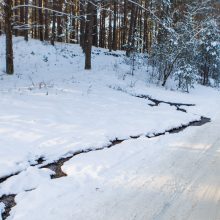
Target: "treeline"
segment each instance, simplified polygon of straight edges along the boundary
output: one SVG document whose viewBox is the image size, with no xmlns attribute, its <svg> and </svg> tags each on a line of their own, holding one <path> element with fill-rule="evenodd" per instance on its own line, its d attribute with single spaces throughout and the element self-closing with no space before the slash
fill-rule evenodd
<svg viewBox="0 0 220 220">
<path fill-rule="evenodd" d="M 111 51 L 114 50 L 125 50 L 128 57 L 138 53 L 146 53 L 148 58 L 149 63 L 157 68 L 157 77 L 161 84 L 165 85 L 169 77 L 173 77 L 177 79 L 180 87 L 187 87 L 193 84 L 193 80 L 198 80 L 203 84 L 208 85 L 211 79 L 217 82 L 220 80 L 219 49 L 219 2 L 210 0 L 131 0 L 25 0 L 2 0 L 0 11 L 0 34 L 6 34 L 6 71 L 9 75 L 13 73 L 13 54 L 12 35 L 17 36 L 23 36 L 27 42 L 30 37 L 42 41 L 47 41 L 54 45 L 58 42 L 76 43 L 80 44 L 85 54 L 85 69 L 91 69 L 91 50 L 92 46 L 107 48 Z"/>
</svg>

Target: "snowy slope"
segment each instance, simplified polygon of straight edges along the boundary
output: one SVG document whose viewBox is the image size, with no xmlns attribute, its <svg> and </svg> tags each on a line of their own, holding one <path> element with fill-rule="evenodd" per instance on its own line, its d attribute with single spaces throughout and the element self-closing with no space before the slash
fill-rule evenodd
<svg viewBox="0 0 220 220">
<path fill-rule="evenodd" d="M 9 178 L 0 185 L 0 195 L 18 194 L 15 198 L 17 205 L 12 209 L 10 219 L 74 219 L 124 219 L 200 219 L 198 218 L 186 218 L 185 213 L 191 216 L 190 211 L 198 201 L 194 201 L 181 209 L 179 215 L 172 214 L 181 204 L 198 193 L 196 186 L 199 181 L 209 181 L 201 178 L 207 171 L 214 184 L 220 184 L 217 174 L 219 162 L 219 142 L 218 135 L 220 100 L 218 91 L 198 86 L 189 94 L 167 90 L 148 84 L 145 66 L 135 72 L 135 77 L 128 74 L 130 67 L 124 63 L 124 57 L 122 52 L 115 52 L 116 56 L 109 55 L 107 50 L 95 48 L 93 52 L 93 69 L 89 71 L 83 71 L 84 57 L 78 45 L 57 44 L 55 47 L 33 40 L 27 43 L 21 38 L 14 38 L 15 66 L 15 76 L 4 75 L 4 38 L 1 36 L 0 67 L 0 178 L 19 172 L 21 173 Z M 79 155 L 71 159 L 61 167 L 68 177 L 53 180 L 49 179 L 53 172 L 48 169 L 39 169 L 39 165 L 33 167 L 29 165 L 36 165 L 39 158 L 44 158 L 44 164 L 72 155 L 79 150 L 94 149 L 108 147 L 114 139 L 128 140 L 111 148 Z M 172 134 L 150 139 L 146 137 L 188 124 L 192 121 L 199 120 L 202 116 L 210 117 L 213 122 L 201 128 L 189 128 L 180 134 Z M 175 106 L 161 103 L 157 106 L 150 107 L 151 101 L 134 97 L 138 94 L 144 94 L 163 101 L 195 104 L 195 106 L 183 107 L 187 112 L 177 111 Z M 214 203 L 207 208 L 213 209 L 213 215 L 219 216 L 216 206 L 219 200 L 219 190 L 209 192 L 211 183 L 207 183 L 207 193 L 201 185 L 201 198 L 205 200 L 209 198 Z M 184 195 L 186 188 L 190 195 Z M 130 139 L 135 136 L 141 136 L 137 139 Z M 209 159 L 214 156 L 213 164 Z M 0 204 L 0 212 L 4 206 Z M 199 203 L 197 213 L 201 207 Z M 207 163 L 202 163 L 203 158 Z M 195 181 L 194 176 L 199 177 Z M 202 170 L 197 174 L 198 169 Z"/>
<path fill-rule="evenodd" d="M 93 62 L 95 65 L 93 71 L 89 72 L 83 71 L 83 54 L 78 46 L 61 44 L 55 48 L 48 45 L 44 45 L 38 41 L 25 42 L 20 38 L 15 38 L 15 62 L 16 76 L 2 76 L 0 83 L 1 90 L 0 109 L 0 132 L 1 136 L 0 143 L 1 148 L 0 153 L 0 176 L 5 176 L 24 169 L 41 157 L 48 161 L 52 161 L 81 149 L 94 148 L 108 145 L 110 140 L 119 139 L 124 139 L 130 136 L 144 135 L 149 135 L 162 132 L 200 118 L 200 115 L 190 114 L 186 114 L 182 112 L 176 111 L 174 107 L 161 104 L 158 108 L 153 108 L 148 105 L 151 101 L 138 99 L 131 96 L 109 88 L 109 85 L 115 85 L 121 81 L 116 72 L 113 71 L 115 62 L 122 62 L 122 58 L 104 55 L 105 50 L 100 50 L 100 55 L 94 55 Z"/>
</svg>

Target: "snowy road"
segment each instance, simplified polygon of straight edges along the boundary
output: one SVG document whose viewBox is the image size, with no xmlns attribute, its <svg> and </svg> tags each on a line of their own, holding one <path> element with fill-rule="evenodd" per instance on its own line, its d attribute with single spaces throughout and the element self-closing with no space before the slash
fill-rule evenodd
<svg viewBox="0 0 220 220">
<path fill-rule="evenodd" d="M 219 134 L 220 126 L 220 118 L 204 126 L 189 128 L 182 133 L 162 136 L 157 138 L 149 139 L 143 137 L 136 140 L 130 140 L 110 149 L 83 154 L 75 157 L 63 165 L 63 169 L 69 176 L 50 181 L 31 192 L 27 192 L 17 197 L 16 196 L 17 205 L 12 211 L 12 215 L 8 219 L 49 219 L 100 220 L 106 219 L 113 220 L 130 220 L 134 219 L 141 220 L 220 220 L 220 138 Z"/>
<path fill-rule="evenodd" d="M 133 142 L 133 144 L 142 145 L 145 147 L 140 151 L 132 154 L 132 158 L 128 157 L 126 160 L 118 161 L 115 166 L 109 167 L 107 172 L 104 176 L 112 176 L 113 182 L 109 188 L 108 184 L 99 190 L 102 192 L 88 196 L 89 201 L 96 204 L 91 207 L 90 211 L 83 210 L 81 214 L 87 212 L 86 216 L 79 216 L 78 219 L 141 219 L 160 219 L 169 220 L 173 219 L 212 220 L 220 220 L 220 138 L 219 134 L 220 126 L 220 120 L 202 127 L 194 129 L 178 136 L 172 141 L 165 139 L 163 144 L 163 136 L 157 144 L 152 144 L 149 148 L 148 141 Z M 103 160 L 108 160 L 107 155 Z M 101 205 L 98 201 L 102 201 Z"/>
</svg>

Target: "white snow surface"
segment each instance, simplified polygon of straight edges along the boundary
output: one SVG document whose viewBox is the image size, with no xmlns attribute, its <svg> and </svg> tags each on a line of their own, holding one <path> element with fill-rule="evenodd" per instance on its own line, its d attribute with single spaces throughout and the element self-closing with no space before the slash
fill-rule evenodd
<svg viewBox="0 0 220 220">
<path fill-rule="evenodd" d="M 1 215 L 3 212 L 5 207 L 4 203 L 0 203 L 0 220 L 2 220 L 2 215 Z"/>
<path fill-rule="evenodd" d="M 124 63 L 123 52 L 116 52 L 120 57 L 106 55 L 107 50 L 97 48 L 93 49 L 93 69 L 89 71 L 83 71 L 84 57 L 78 45 L 58 44 L 54 47 L 31 39 L 27 44 L 21 37 L 14 38 L 15 66 L 15 74 L 11 76 L 4 75 L 4 38 L 0 37 L 0 139 L 0 178 L 19 172 L 0 184 L 0 195 L 18 194 L 15 198 L 16 206 L 11 209 L 9 220 L 37 220 L 41 219 L 50 220 L 72 220 L 101 220 L 105 219 L 114 220 L 150 220 L 156 219 L 172 220 L 177 219 L 208 220 L 220 220 L 220 175 L 220 138 L 219 134 L 220 124 L 220 106 L 219 91 L 209 88 L 198 86 L 188 94 L 157 87 L 147 83 L 148 77 L 144 67 L 136 71 L 134 76 L 129 76 L 129 66 Z M 99 151 L 94 151 L 75 156 L 62 166 L 62 170 L 68 175 L 58 179 L 49 179 L 53 172 L 48 169 L 41 169 L 37 162 L 38 158 L 44 158 L 46 164 L 71 155 L 80 150 L 103 148 L 108 146 L 114 139 L 128 139 L 122 143 Z M 150 139 L 146 137 L 188 124 L 192 121 L 199 120 L 201 116 L 211 117 L 212 122 L 201 127 L 191 127 L 178 134 L 170 134 Z M 152 101 L 133 97 L 138 94 L 144 94 L 160 100 L 181 103 L 190 103 L 196 105 L 189 107 L 183 106 L 187 113 L 177 111 L 175 107 L 167 104 L 151 107 Z M 4 211 L 4 206 L 0 203 L 0 212 Z M 130 136 L 142 136 L 137 139 L 131 139 Z"/>
<path fill-rule="evenodd" d="M 33 41 L 26 43 L 20 38 L 16 38 L 15 43 L 15 68 L 17 77 L 4 76 L 0 82 L 1 93 L 0 106 L 0 144 L 1 148 L 0 155 L 1 159 L 0 164 L 0 176 L 5 176 L 22 170 L 35 163 L 36 159 L 43 157 L 48 161 L 52 161 L 75 152 L 82 149 L 95 148 L 109 145 L 110 141 L 116 138 L 123 139 L 142 134 L 149 135 L 156 133 L 162 132 L 200 118 L 200 115 L 182 113 L 175 110 L 175 108 L 168 105 L 162 104 L 157 108 L 153 108 L 148 105 L 149 101 L 138 99 L 127 94 L 109 88 L 109 84 L 116 84 L 118 80 L 116 73 L 112 71 L 115 62 L 117 58 L 109 56 L 100 55 L 96 55 L 93 62 L 101 64 L 95 66 L 92 72 L 83 70 L 83 56 L 81 50 L 76 46 L 68 46 L 62 44 L 56 48 L 41 43 L 37 41 Z M 44 61 L 46 55 L 49 61 Z"/>
<path fill-rule="evenodd" d="M 216 135 L 220 134 L 216 131 L 213 135 L 213 129 L 219 128 L 219 120 L 218 123 L 213 123 L 198 129 L 187 130 L 180 134 L 169 135 L 152 139 L 148 139 L 144 137 L 136 140 L 128 140 L 119 146 L 87 154 L 82 154 L 72 159 L 63 166 L 63 170 L 68 174 L 68 177 L 57 179 L 40 186 L 36 190 L 19 194 L 16 198 L 17 205 L 12 211 L 10 219 L 16 220 L 25 219 L 73 219 L 80 220 L 89 219 L 94 220 L 111 219 L 127 220 L 136 219 L 140 220 L 149 219 L 175 219 L 204 220 L 211 219 L 218 220 L 220 216 L 219 204 L 220 192 L 219 188 L 220 182 L 219 172 L 220 162 L 220 140 L 216 141 Z M 202 137 L 199 132 L 205 132 Z"/>
<path fill-rule="evenodd" d="M 3 195 L 16 194 L 20 193 L 20 192 L 33 190 L 37 188 L 40 184 L 44 184 L 46 182 L 51 179 L 50 177 L 54 172 L 50 170 L 46 169 L 39 169 L 35 167 L 28 167 L 26 170 L 17 175 L 11 177 L 1 184 L 0 191 L 0 197 Z"/>
</svg>

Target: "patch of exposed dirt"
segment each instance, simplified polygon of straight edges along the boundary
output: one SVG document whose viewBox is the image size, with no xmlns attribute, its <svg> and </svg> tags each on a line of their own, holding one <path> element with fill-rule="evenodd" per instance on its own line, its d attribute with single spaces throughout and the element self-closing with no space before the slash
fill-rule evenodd
<svg viewBox="0 0 220 220">
<path fill-rule="evenodd" d="M 0 178 L 0 184 L 4 182 L 9 178 L 13 176 L 15 176 L 19 174 L 21 172 L 19 172 L 6 176 L 4 176 Z"/>
<path fill-rule="evenodd" d="M 12 174 L 6 176 L 0 177 L 0 184 L 4 182 L 8 179 L 21 173 L 23 171 L 18 171 L 20 172 L 16 172 Z M 45 160 L 43 157 L 39 157 L 41 158 L 38 158 L 34 164 L 30 164 L 30 166 L 36 166 L 41 164 L 46 161 Z"/>
<path fill-rule="evenodd" d="M 4 195 L 1 197 L 0 198 L 0 203 L 4 203 L 5 206 L 4 211 L 2 214 L 2 219 L 5 220 L 10 214 L 11 209 L 16 205 L 15 201 L 15 197 L 16 195 L 14 194 L 10 194 L 12 195 Z"/>
<path fill-rule="evenodd" d="M 39 168 L 47 168 L 55 172 L 56 173 L 51 176 L 51 179 L 54 179 L 63 177 L 67 176 L 67 174 L 63 172 L 61 167 L 62 167 L 64 163 L 68 161 L 72 158 L 77 155 L 82 154 L 88 153 L 92 151 L 97 151 L 102 150 L 106 148 L 110 148 L 116 145 L 120 144 L 126 140 L 126 139 L 121 140 L 117 139 L 116 139 L 112 141 L 111 142 L 108 146 L 107 146 L 99 148 L 90 149 L 82 150 L 76 152 L 72 155 L 64 158 L 62 158 L 52 163 L 50 163 Z"/>
<path fill-rule="evenodd" d="M 117 88 L 110 86 L 108 87 L 110 88 L 125 93 L 137 98 L 145 99 L 149 100 L 154 104 L 149 104 L 149 106 L 153 107 L 157 106 L 161 103 L 167 104 L 171 106 L 175 106 L 177 111 L 181 111 L 185 113 L 187 113 L 187 111 L 182 107 L 185 106 L 189 107 L 191 106 L 195 106 L 195 104 L 181 103 L 171 102 L 155 99 L 148 95 L 142 95 L 144 94 L 138 95 L 132 94 L 128 92 L 120 87 L 115 87 Z"/>
<path fill-rule="evenodd" d="M 74 156 L 69 156 L 71 157 L 63 158 L 62 158 L 57 161 L 46 165 L 40 168 L 47 168 L 53 171 L 54 171 L 55 174 L 51 175 L 51 179 L 61 178 L 62 177 L 67 176 L 62 170 L 61 168 L 65 162 L 66 162 L 72 158 Z"/>
<path fill-rule="evenodd" d="M 202 126 L 212 121 L 211 120 L 210 118 L 202 117 L 201 118 L 201 119 L 197 121 L 192 122 L 188 123 L 190 124 L 186 126 L 182 126 L 179 128 L 172 129 L 169 133 L 178 133 L 182 131 L 188 127 L 193 126 Z"/>
<path fill-rule="evenodd" d="M 159 100 L 149 97 L 151 96 L 143 95 L 135 95 L 135 97 L 145 99 L 147 99 L 154 103 L 155 104 L 148 104 L 152 107 L 157 106 L 162 103 L 167 104 L 171 106 L 175 106 L 177 111 L 181 111 L 187 113 L 187 111 L 183 108 L 181 107 L 185 106 L 189 107 L 191 106 L 195 106 L 195 104 L 180 103 L 170 102 Z"/>
</svg>

